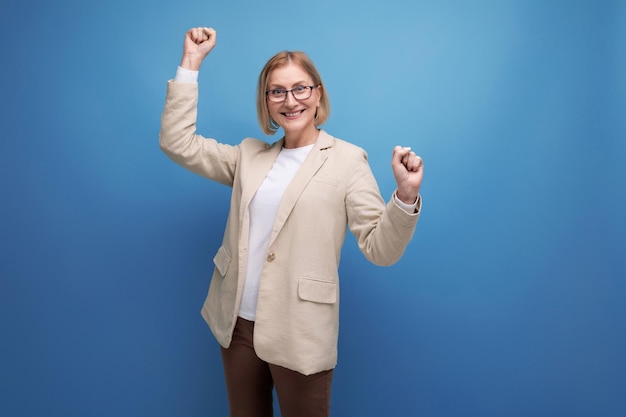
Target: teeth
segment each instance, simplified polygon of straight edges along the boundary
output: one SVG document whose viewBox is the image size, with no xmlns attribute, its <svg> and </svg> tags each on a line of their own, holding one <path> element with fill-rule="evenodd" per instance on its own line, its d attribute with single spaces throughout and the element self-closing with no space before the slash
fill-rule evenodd
<svg viewBox="0 0 626 417">
<path fill-rule="evenodd" d="M 293 117 L 298 115 L 299 113 L 300 115 L 300 110 L 299 112 L 291 113 L 286 113 L 284 114 L 288 117 Z"/>
</svg>

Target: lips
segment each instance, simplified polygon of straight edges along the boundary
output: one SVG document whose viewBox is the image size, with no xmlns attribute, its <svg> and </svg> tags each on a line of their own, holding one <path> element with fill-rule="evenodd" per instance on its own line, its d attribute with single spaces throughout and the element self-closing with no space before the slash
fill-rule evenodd
<svg viewBox="0 0 626 417">
<path fill-rule="evenodd" d="M 282 113 L 285 117 L 290 118 L 295 118 L 302 114 L 304 110 L 299 110 L 301 111 L 293 112 L 288 112 Z"/>
</svg>

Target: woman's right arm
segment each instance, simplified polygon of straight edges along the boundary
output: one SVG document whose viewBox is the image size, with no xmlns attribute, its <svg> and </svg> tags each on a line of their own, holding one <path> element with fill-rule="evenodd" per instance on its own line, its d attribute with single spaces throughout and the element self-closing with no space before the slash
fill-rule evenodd
<svg viewBox="0 0 626 417">
<path fill-rule="evenodd" d="M 175 162 L 195 173 L 232 187 L 240 147 L 217 143 L 214 139 L 208 139 L 196 134 L 196 129 L 198 94 L 198 82 L 172 82 L 168 83 L 165 105 L 161 120 L 161 128 L 159 136 L 161 149 Z M 186 32 L 184 50 L 180 67 L 192 71 L 198 71 L 203 60 L 215 45 L 215 30 L 208 28 L 195 28 Z"/>
</svg>

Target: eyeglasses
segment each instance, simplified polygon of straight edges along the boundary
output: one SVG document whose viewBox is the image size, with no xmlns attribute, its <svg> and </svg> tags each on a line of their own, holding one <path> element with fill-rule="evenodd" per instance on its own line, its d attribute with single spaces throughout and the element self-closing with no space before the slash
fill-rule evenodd
<svg viewBox="0 0 626 417">
<path fill-rule="evenodd" d="M 320 86 L 305 86 L 299 85 L 290 90 L 282 89 L 272 89 L 266 91 L 266 95 L 271 102 L 283 102 L 286 98 L 288 93 L 291 92 L 295 100 L 305 100 L 311 97 L 313 89 Z"/>
</svg>

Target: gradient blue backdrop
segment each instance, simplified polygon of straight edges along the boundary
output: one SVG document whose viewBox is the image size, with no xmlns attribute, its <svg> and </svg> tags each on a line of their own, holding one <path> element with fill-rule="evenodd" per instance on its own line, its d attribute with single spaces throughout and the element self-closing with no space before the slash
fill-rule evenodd
<svg viewBox="0 0 626 417">
<path fill-rule="evenodd" d="M 254 97 L 257 74 L 268 57 L 281 49 L 301 49 L 311 54 L 325 80 L 333 108 L 327 131 L 366 148 L 384 196 L 394 191 L 389 159 L 393 145 L 410 145 L 425 158 L 424 211 L 413 242 L 398 265 L 383 269 L 367 264 L 350 236 L 343 253 L 340 353 L 332 400 L 334 416 L 534 416 L 626 416 L 625 192 L 626 121 L 626 2 L 617 1 L 321 1 L 309 2 L 112 0 L 99 2 L 2 0 L 0 7 L 0 196 L 0 416 L 226 416 L 227 408 L 218 347 L 199 314 L 225 222 L 229 190 L 175 167 L 158 149 L 157 137 L 166 84 L 179 63 L 184 33 L 190 26 L 211 25 L 218 30 L 218 45 L 202 69 L 199 131 L 233 144 L 245 136 L 263 137 L 256 123 Z"/>
</svg>

